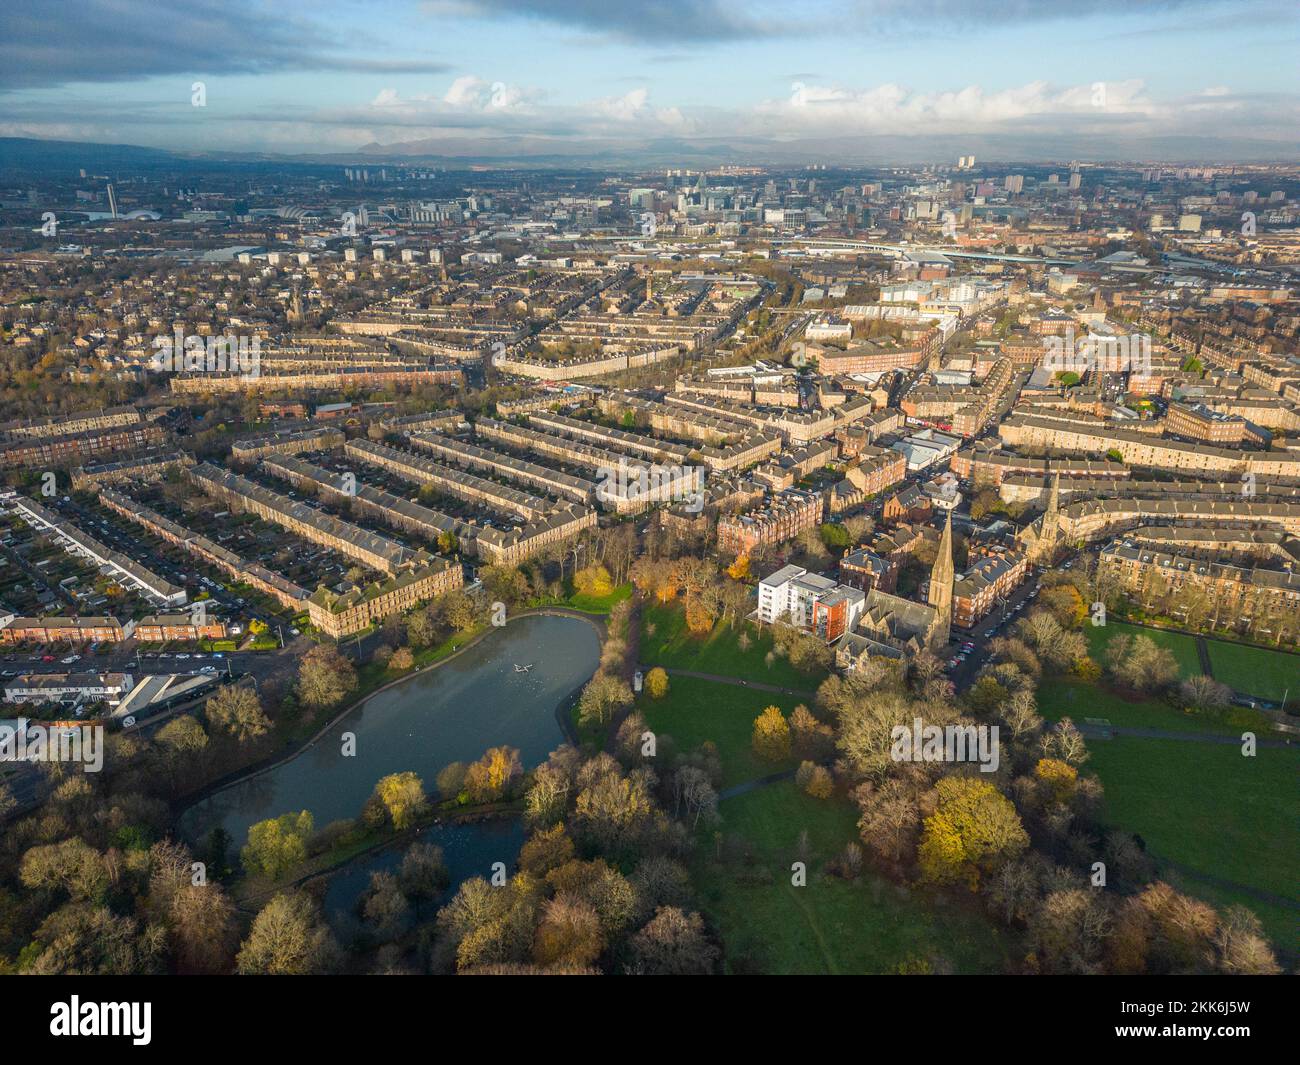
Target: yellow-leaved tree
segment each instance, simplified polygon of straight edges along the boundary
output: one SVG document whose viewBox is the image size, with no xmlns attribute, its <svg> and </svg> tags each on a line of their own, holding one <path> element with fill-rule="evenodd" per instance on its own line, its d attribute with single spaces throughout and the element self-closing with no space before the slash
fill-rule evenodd
<svg viewBox="0 0 1300 1065">
<path fill-rule="evenodd" d="M 765 708 L 755 720 L 753 727 L 752 746 L 756 756 L 765 760 L 778 761 L 789 757 L 791 752 L 791 735 L 788 721 L 777 706 L 773 705 Z"/>
<path fill-rule="evenodd" d="M 918 855 L 923 879 L 937 883 L 965 882 L 975 891 L 982 874 L 993 870 L 1025 849 L 1030 842 L 1014 805 L 989 782 L 967 777 L 945 777 L 936 784 L 938 799 L 935 812 L 925 819 Z"/>
</svg>

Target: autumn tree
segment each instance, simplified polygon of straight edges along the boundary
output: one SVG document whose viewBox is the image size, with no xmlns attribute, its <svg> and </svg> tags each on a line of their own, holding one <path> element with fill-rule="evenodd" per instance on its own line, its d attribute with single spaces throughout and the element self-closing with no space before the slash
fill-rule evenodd
<svg viewBox="0 0 1300 1065">
<path fill-rule="evenodd" d="M 306 842 L 314 827 L 314 820 L 310 811 L 304 810 L 297 813 L 286 813 L 278 817 L 256 823 L 249 828 L 247 843 L 241 852 L 241 860 L 246 870 L 252 875 L 261 875 L 277 880 L 291 869 L 301 864 L 306 858 Z"/>
<path fill-rule="evenodd" d="M 605 566 L 599 563 L 595 563 L 584 568 L 575 573 L 573 579 L 575 591 L 580 594 L 595 597 L 604 597 L 612 593 L 614 587 L 610 573 Z"/>
<path fill-rule="evenodd" d="M 634 970 L 652 975 L 707 975 L 714 971 L 721 952 L 707 937 L 702 919 L 698 913 L 687 913 L 676 907 L 660 907 L 654 916 L 630 941 Z"/>
<path fill-rule="evenodd" d="M 259 697 L 255 691 L 244 686 L 227 685 L 218 689 L 208 700 L 205 706 L 205 714 L 210 725 L 217 731 L 230 736 L 238 743 L 242 744 L 261 737 L 269 731 L 270 722 L 263 711 Z"/>
<path fill-rule="evenodd" d="M 316 903 L 304 892 L 276 895 L 257 915 L 237 957 L 236 966 L 238 973 L 246 975 L 308 975 L 328 972 L 338 960 L 339 951 Z"/>
<path fill-rule="evenodd" d="M 383 805 L 394 828 L 399 831 L 406 829 L 415 823 L 428 811 L 429 803 L 420 777 L 414 772 L 408 771 L 388 775 L 380 779 L 376 785 L 374 795 Z"/>
<path fill-rule="evenodd" d="M 1021 852 L 1028 846 L 1028 836 L 1012 803 L 990 783 L 969 777 L 945 777 L 936 782 L 936 810 L 925 819 L 918 853 L 923 879 L 939 883 L 963 881 L 975 889 L 980 877 Z"/>
<path fill-rule="evenodd" d="M 752 747 L 756 756 L 767 761 L 780 761 L 790 757 L 792 745 L 789 723 L 778 707 L 773 705 L 765 708 L 755 720 L 752 735 Z"/>
<path fill-rule="evenodd" d="M 667 672 L 661 667 L 654 667 L 645 675 L 645 686 L 651 697 L 657 700 L 663 698 L 669 690 L 669 680 Z"/>
<path fill-rule="evenodd" d="M 477 803 L 495 802 L 510 796 L 514 787 L 524 774 L 518 750 L 506 745 L 489 749 L 480 759 L 469 766 L 465 778 L 464 787 L 471 801 Z"/>
<path fill-rule="evenodd" d="M 335 706 L 357 687 L 357 680 L 355 670 L 351 662 L 336 649 L 322 644 L 311 648 L 303 658 L 299 668 L 298 689 L 302 700 L 309 706 L 322 709 Z"/>
</svg>

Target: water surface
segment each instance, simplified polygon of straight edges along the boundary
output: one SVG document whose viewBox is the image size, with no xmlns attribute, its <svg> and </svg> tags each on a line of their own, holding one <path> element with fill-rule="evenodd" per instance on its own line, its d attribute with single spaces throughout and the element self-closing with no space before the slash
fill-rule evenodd
<svg viewBox="0 0 1300 1065">
<path fill-rule="evenodd" d="M 437 773 L 451 762 L 476 760 L 490 746 L 507 745 L 519 748 L 525 768 L 539 764 L 565 737 L 556 712 L 593 674 L 599 662 L 599 639 L 594 626 L 579 619 L 559 616 L 528 616 L 514 621 L 453 660 L 368 698 L 295 758 L 201 800 L 181 816 L 184 836 L 200 844 L 217 825 L 225 828 L 236 851 L 246 843 L 249 825 L 290 811 L 310 810 L 318 830 L 332 821 L 357 817 L 379 778 L 394 772 L 415 771 L 432 795 Z M 355 756 L 343 756 L 345 733 L 355 735 Z"/>
</svg>

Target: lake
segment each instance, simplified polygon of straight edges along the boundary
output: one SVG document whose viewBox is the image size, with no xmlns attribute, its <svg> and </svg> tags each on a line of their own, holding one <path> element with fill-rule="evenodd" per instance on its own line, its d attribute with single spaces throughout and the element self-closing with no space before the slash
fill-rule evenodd
<svg viewBox="0 0 1300 1065">
<path fill-rule="evenodd" d="M 215 827 L 224 827 L 236 852 L 247 842 L 247 829 L 254 823 L 292 811 L 310 810 L 318 830 L 334 820 L 357 817 L 381 776 L 414 770 L 433 794 L 437 773 L 451 762 L 476 760 L 490 746 L 509 745 L 519 749 L 525 767 L 537 766 L 566 738 L 556 711 L 592 676 L 599 662 L 600 646 L 596 628 L 584 621 L 571 617 L 536 615 L 516 619 L 454 659 L 367 698 L 296 757 L 201 800 L 182 814 L 180 829 L 189 840 L 201 844 Z M 344 756 L 344 737 L 355 735 L 355 755 Z"/>
</svg>

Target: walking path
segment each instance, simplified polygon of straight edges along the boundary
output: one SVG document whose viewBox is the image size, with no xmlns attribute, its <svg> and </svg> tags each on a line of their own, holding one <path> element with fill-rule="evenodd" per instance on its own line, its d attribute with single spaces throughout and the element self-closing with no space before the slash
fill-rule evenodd
<svg viewBox="0 0 1300 1065">
<path fill-rule="evenodd" d="M 1240 746 L 1242 739 L 1239 735 L 1116 726 L 1085 723 L 1076 726 L 1084 737 L 1090 739 L 1109 739 L 1119 736 L 1137 738 L 1170 739 L 1223 745 Z M 1257 739 L 1256 748 L 1283 748 L 1295 746 L 1291 740 Z"/>
<path fill-rule="evenodd" d="M 1209 677 L 1213 678 L 1213 670 L 1207 644 L 1204 637 L 1199 635 L 1195 637 L 1195 643 L 1202 673 Z"/>
<path fill-rule="evenodd" d="M 800 698 L 813 699 L 817 696 L 815 692 L 781 687 L 727 676 L 669 667 L 663 667 L 668 674 L 738 686 L 742 686 L 758 691 L 789 695 Z M 651 666 L 639 666 L 644 671 L 648 671 Z"/>
</svg>

